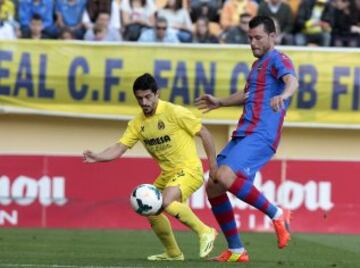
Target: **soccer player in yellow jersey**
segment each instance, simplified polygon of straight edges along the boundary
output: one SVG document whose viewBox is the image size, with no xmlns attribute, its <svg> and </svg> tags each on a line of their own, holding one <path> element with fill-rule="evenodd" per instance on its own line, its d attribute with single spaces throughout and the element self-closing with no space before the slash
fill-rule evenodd
<svg viewBox="0 0 360 268">
<path fill-rule="evenodd" d="M 110 161 L 120 157 L 138 141 L 142 142 L 149 153 L 158 163 L 161 169 L 161 175 L 155 180 L 154 185 L 162 191 L 163 197 L 163 210 L 198 234 L 200 245 L 200 257 L 205 257 L 211 252 L 217 234 L 216 230 L 204 224 L 184 201 L 203 184 L 203 174 L 202 165 L 197 153 L 194 137 L 197 136 L 201 139 L 208 158 L 210 169 L 210 174 L 214 174 L 217 168 L 215 151 L 213 139 L 207 129 L 202 125 L 201 120 L 186 108 L 159 99 L 159 91 L 155 80 L 151 75 L 146 73 L 135 80 L 133 87 L 134 94 L 142 111 L 134 119 L 129 122 L 125 132 L 118 142 L 98 154 L 88 150 L 84 152 L 84 161 L 89 163 Z M 158 215 L 147 217 L 153 230 L 165 248 L 165 253 L 149 256 L 148 260 L 156 261 L 167 260 L 184 260 L 184 256 L 177 244 L 169 221 L 163 212 Z"/>
</svg>

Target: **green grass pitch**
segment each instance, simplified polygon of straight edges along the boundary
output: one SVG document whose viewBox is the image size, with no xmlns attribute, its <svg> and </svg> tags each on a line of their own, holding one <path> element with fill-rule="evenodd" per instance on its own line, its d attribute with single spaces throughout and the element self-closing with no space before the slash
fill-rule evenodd
<svg viewBox="0 0 360 268">
<path fill-rule="evenodd" d="M 269 268 L 273 267 L 294 268 L 318 268 L 322 267 L 333 268 L 351 268 L 360 267 L 360 235 L 330 235 L 308 234 L 294 234 L 288 248 L 281 250 L 277 249 L 274 233 L 243 233 L 242 238 L 250 255 L 250 263 L 225 264 L 215 263 L 198 259 L 198 241 L 196 235 L 191 232 L 176 232 L 177 240 L 185 255 L 186 260 L 182 262 L 150 262 L 145 260 L 146 256 L 162 252 L 162 247 L 153 233 L 149 231 L 101 230 L 69 230 L 47 229 L 22 229 L 0 228 L 0 267 L 39 268 L 109 268 L 132 267 L 184 267 L 188 268 L 209 267 L 254 267 Z M 212 256 L 218 253 L 225 248 L 225 241 L 222 235 L 219 235 Z"/>
</svg>

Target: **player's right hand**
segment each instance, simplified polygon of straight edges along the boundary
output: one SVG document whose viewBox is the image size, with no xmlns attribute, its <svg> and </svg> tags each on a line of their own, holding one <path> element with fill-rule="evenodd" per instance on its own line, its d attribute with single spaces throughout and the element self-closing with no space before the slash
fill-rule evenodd
<svg viewBox="0 0 360 268">
<path fill-rule="evenodd" d="M 88 163 L 93 163 L 97 162 L 97 159 L 96 154 L 89 150 L 85 150 L 83 153 L 83 162 Z"/>
<path fill-rule="evenodd" d="M 285 105 L 284 102 L 285 100 L 283 96 L 279 95 L 278 96 L 274 96 L 271 100 L 271 103 L 270 104 L 273 110 L 273 111 L 278 112 L 284 109 L 285 109 Z"/>
<path fill-rule="evenodd" d="M 221 105 L 220 100 L 213 96 L 209 94 L 204 94 L 206 95 L 201 96 L 196 99 L 195 100 L 195 104 L 198 108 L 198 109 L 203 111 L 203 113 L 206 113 L 214 109 L 216 109 L 220 107 Z"/>
</svg>

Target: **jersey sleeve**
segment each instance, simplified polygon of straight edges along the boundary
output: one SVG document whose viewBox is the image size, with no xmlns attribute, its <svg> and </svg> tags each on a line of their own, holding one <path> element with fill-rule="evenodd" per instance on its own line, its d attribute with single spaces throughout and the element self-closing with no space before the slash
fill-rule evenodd
<svg viewBox="0 0 360 268">
<path fill-rule="evenodd" d="M 118 143 L 121 143 L 125 145 L 129 148 L 131 148 L 136 144 L 139 139 L 138 133 L 139 133 L 136 129 L 134 120 L 131 120 L 128 124 L 127 128 L 122 136 L 118 141 Z"/>
<path fill-rule="evenodd" d="M 274 57 L 274 59 L 271 72 L 273 76 L 277 79 L 279 79 L 285 75 L 290 74 L 291 74 L 294 76 L 296 76 L 295 71 L 293 64 L 291 60 L 287 55 L 281 53 Z"/>
<path fill-rule="evenodd" d="M 187 108 L 180 106 L 176 106 L 173 112 L 173 116 L 174 116 L 176 121 L 181 128 L 188 132 L 191 136 L 195 136 L 200 130 L 202 126 L 201 119 L 189 110 Z"/>
</svg>

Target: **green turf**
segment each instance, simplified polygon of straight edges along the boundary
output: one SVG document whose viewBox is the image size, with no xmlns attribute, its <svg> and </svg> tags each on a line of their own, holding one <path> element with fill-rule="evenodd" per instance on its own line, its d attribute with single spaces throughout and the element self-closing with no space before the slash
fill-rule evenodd
<svg viewBox="0 0 360 268">
<path fill-rule="evenodd" d="M 155 253 L 160 253 L 161 247 L 155 236 L 149 231 L 90 230 L 7 229 L 2 228 L 0 232 L 0 267 L 44 268 L 45 267 L 63 268 L 105 267 L 185 267 L 189 268 L 206 267 L 271 267 L 296 268 L 300 267 L 309 268 L 332 267 L 351 268 L 360 267 L 360 236 L 350 235 L 327 235 L 305 234 L 294 234 L 290 244 L 286 249 L 277 250 L 274 234 L 268 233 L 243 233 L 242 237 L 249 252 L 251 260 L 248 264 L 222 264 L 203 261 L 197 257 L 198 243 L 195 235 L 190 232 L 177 232 L 176 236 L 180 246 L 183 250 L 186 258 L 186 262 L 166 262 L 156 263 L 145 261 L 146 256 Z M 225 246 L 225 241 L 221 235 L 216 243 L 214 254 L 220 252 Z"/>
</svg>

